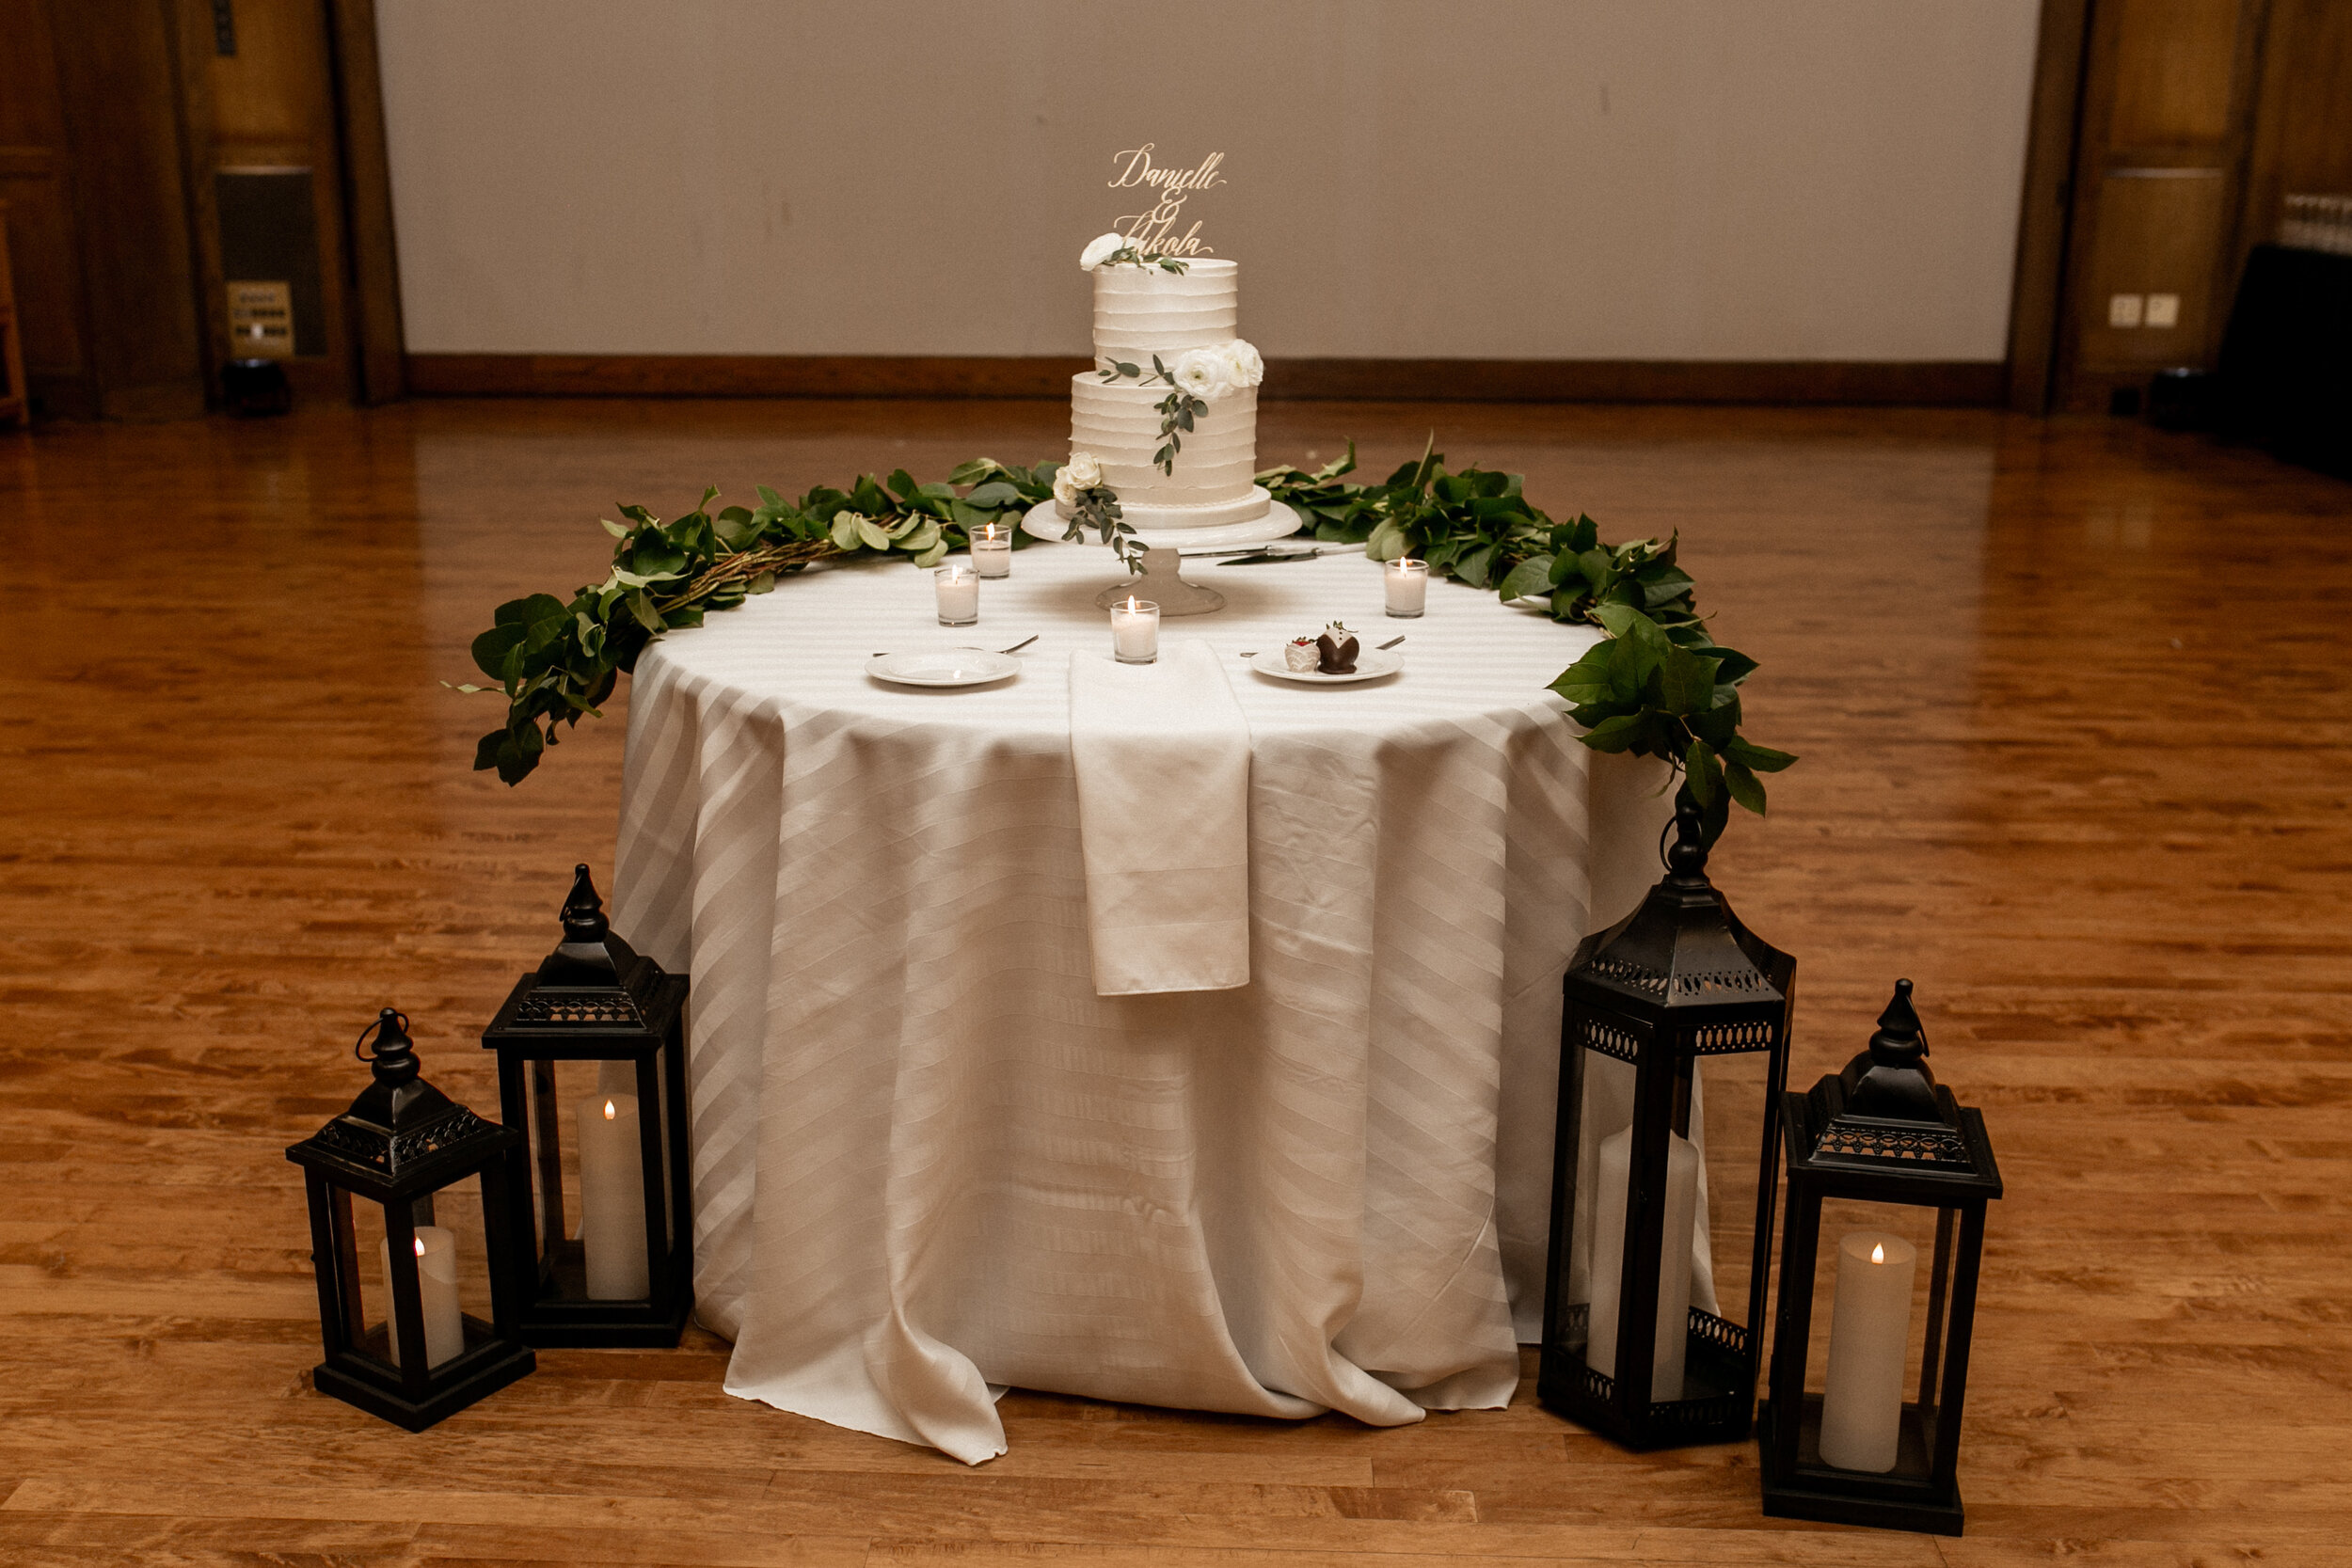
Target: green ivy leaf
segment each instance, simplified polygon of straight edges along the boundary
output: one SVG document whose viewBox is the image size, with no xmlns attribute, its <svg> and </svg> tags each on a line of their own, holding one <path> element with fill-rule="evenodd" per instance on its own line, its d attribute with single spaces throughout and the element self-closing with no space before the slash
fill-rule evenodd
<svg viewBox="0 0 2352 1568">
<path fill-rule="evenodd" d="M 1538 555 L 1520 562 L 1504 578 L 1499 592 L 1502 600 L 1507 603 L 1522 597 L 1549 594 L 1553 582 L 1551 572 L 1556 559 L 1549 555 Z"/>
<path fill-rule="evenodd" d="M 1748 767 L 1737 761 L 1731 761 L 1724 767 L 1724 778 L 1732 798 L 1748 810 L 1758 815 L 1766 814 L 1766 792 L 1761 783 Z"/>
<path fill-rule="evenodd" d="M 1704 740 L 1692 739 L 1683 760 L 1686 779 L 1693 798 L 1704 808 L 1712 804 L 1723 787 L 1721 768 L 1714 751 Z"/>
<path fill-rule="evenodd" d="M 1717 661 L 1698 657 L 1679 647 L 1670 647 L 1661 666 L 1661 709 L 1679 717 L 1709 710 L 1713 705 Z"/>
<path fill-rule="evenodd" d="M 1777 772 L 1785 769 L 1798 760 L 1794 754 L 1760 746 L 1741 738 L 1735 738 L 1724 747 L 1726 755 L 1746 768 L 1760 772 Z"/>
</svg>

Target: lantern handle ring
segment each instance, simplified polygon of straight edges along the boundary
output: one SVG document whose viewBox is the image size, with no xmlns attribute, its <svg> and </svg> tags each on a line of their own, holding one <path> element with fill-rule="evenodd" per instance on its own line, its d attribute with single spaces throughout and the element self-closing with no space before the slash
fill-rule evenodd
<svg viewBox="0 0 2352 1568">
<path fill-rule="evenodd" d="M 364 1062 L 373 1062 L 377 1055 L 374 1052 L 364 1049 L 369 1044 L 370 1037 L 380 1034 L 388 1020 L 396 1019 L 401 1032 L 405 1035 L 409 1026 L 409 1019 L 404 1012 L 387 1008 L 379 1019 L 363 1028 L 354 1044 L 353 1053 L 355 1059 Z"/>
</svg>

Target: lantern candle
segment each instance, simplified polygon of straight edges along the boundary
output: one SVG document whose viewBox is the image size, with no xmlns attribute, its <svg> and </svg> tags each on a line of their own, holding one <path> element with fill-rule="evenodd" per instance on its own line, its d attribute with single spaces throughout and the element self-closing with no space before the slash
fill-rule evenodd
<svg viewBox="0 0 2352 1568">
<path fill-rule="evenodd" d="M 971 539 L 971 556 L 979 577 L 986 578 L 1004 578 L 1009 576 L 1012 545 L 1009 533 L 998 524 L 992 522 Z"/>
<path fill-rule="evenodd" d="M 936 568 L 933 573 L 938 621 L 945 626 L 963 626 L 975 624 L 978 618 L 978 599 L 977 574 L 972 563 L 957 562 Z"/>
<path fill-rule="evenodd" d="M 1886 1232 L 1854 1231 L 1842 1236 L 1819 1443 L 1821 1461 L 1838 1469 L 1885 1474 L 1898 1460 L 1903 1371 L 1908 1339 L 1916 1250 L 1910 1243 Z"/>
<path fill-rule="evenodd" d="M 580 1236 L 584 1253 L 586 1294 L 593 1300 L 635 1300 L 649 1296 L 643 1164 L 637 1098 L 624 1093 L 599 1093 L 581 1101 L 578 1110 L 581 1173 Z"/>
<path fill-rule="evenodd" d="M 1668 1132 L 1667 1185 L 1649 1401 L 1680 1400 L 1686 1366 L 1699 1159 L 1695 1147 L 1686 1138 Z M 1628 1127 L 1601 1141 L 1597 1151 L 1597 1173 L 1586 1361 L 1595 1370 L 1615 1377 L 1633 1128 Z"/>
<path fill-rule="evenodd" d="M 1136 664 L 1155 662 L 1160 609 L 1156 602 L 1139 600 L 1132 595 L 1126 600 L 1113 605 L 1110 610 L 1115 657 L 1119 662 Z"/>
<path fill-rule="evenodd" d="M 1428 577 L 1427 562 L 1422 560 L 1400 558 L 1385 562 L 1384 575 L 1386 614 L 1392 618 L 1418 618 L 1424 615 Z"/>
<path fill-rule="evenodd" d="M 427 1368 L 436 1367 L 458 1354 L 464 1348 L 463 1318 L 459 1300 L 454 1235 L 450 1229 L 437 1226 L 415 1227 L 414 1244 L 424 1331 L 424 1352 Z M 389 1239 L 379 1242 L 379 1259 L 386 1284 L 388 1338 L 392 1361 L 401 1364 L 397 1308 L 394 1304 Z"/>
</svg>

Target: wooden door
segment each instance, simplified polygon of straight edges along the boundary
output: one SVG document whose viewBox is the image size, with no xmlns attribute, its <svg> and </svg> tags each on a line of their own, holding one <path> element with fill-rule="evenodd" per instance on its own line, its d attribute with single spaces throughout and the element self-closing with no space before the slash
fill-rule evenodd
<svg viewBox="0 0 2352 1568">
<path fill-rule="evenodd" d="M 2119 389 L 2130 400 L 2159 368 L 2210 366 L 2216 352 L 2237 267 L 2246 166 L 2265 16 L 2265 0 L 2098 0 L 2090 11 L 2070 216 L 2072 232 L 2058 348 L 2061 404 L 2080 408 L 2110 406 Z"/>
</svg>

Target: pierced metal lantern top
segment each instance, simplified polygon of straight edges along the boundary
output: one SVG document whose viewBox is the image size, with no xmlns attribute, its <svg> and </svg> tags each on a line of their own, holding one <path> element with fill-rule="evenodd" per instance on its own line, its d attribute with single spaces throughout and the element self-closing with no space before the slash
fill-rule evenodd
<svg viewBox="0 0 2352 1568">
<path fill-rule="evenodd" d="M 289 1161 L 325 1173 L 338 1184 L 364 1196 L 386 1203 L 424 1196 L 477 1171 L 521 1140 L 521 1134 L 483 1118 L 421 1078 L 405 1014 L 386 1007 L 355 1045 L 354 1054 L 371 1062 L 372 1082 L 346 1110 L 310 1137 L 286 1149 Z"/>
<path fill-rule="evenodd" d="M 1629 917 L 1588 942 L 1566 976 L 1568 993 L 1600 1005 L 1657 1018 L 1669 1028 L 1785 1015 L 1796 963 L 1793 957 L 1772 946 L 1743 925 L 1706 875 L 1707 851 L 1699 807 L 1685 789 L 1677 803 L 1676 841 L 1665 853 L 1668 871 Z M 1761 1037 L 1718 1048 L 1739 1050 L 1762 1049 L 1770 1042 Z"/>
<path fill-rule="evenodd" d="M 1866 1175 L 1875 1181 L 1893 1181 L 1921 1201 L 1938 1201 L 1938 1196 L 1998 1198 L 2002 1183 L 1979 1113 L 1961 1106 L 1927 1066 L 1928 1040 L 1913 1003 L 1913 982 L 1899 978 L 1867 1048 L 1836 1074 L 1824 1076 L 1792 1111 L 1788 1131 L 1791 1175 Z"/>
<path fill-rule="evenodd" d="M 538 967 L 516 985 L 484 1034 L 484 1045 L 494 1049 L 503 1043 L 539 1047 L 564 1039 L 606 1049 L 634 1041 L 658 1045 L 685 992 L 652 958 L 640 954 L 612 930 L 587 865 L 580 863 L 561 913 L 562 940 Z"/>
</svg>

